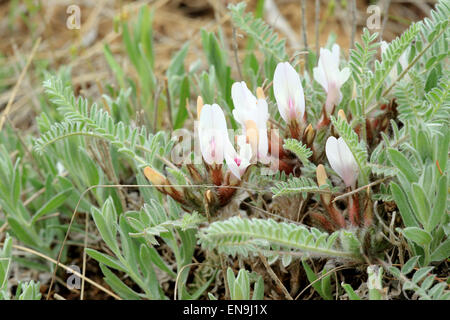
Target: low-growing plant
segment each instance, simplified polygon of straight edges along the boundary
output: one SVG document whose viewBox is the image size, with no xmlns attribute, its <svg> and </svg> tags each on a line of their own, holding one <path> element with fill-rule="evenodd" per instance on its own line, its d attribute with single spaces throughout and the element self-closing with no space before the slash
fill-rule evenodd
<svg viewBox="0 0 450 320">
<path fill-rule="evenodd" d="M 390 44 L 378 42 L 379 35 L 366 29 L 345 60 L 336 42 L 305 58 L 297 54 L 290 58 L 284 42 L 267 23 L 247 12 L 245 2 L 228 6 L 233 26 L 249 39 L 242 65 L 224 50 L 224 33 L 204 30 L 200 34 L 206 66 L 198 60 L 186 71 L 185 58 L 192 45 L 187 43 L 173 56 L 164 81 L 158 80 L 154 71 L 157 58 L 154 53 L 151 26 L 153 13 L 143 6 L 135 23 L 118 22 L 126 53 L 137 74 L 129 78 L 108 46 L 103 47 L 105 57 L 119 87 L 109 86 L 98 102 L 75 94 L 66 69 L 44 75 L 46 108 L 37 119 L 40 136 L 33 141 L 33 150 L 21 149 L 12 157 L 14 137 L 0 149 L 0 228 L 7 228 L 16 240 L 56 260 L 58 265 L 68 259 L 68 235 L 75 233 L 82 238 L 84 277 L 87 256 L 98 262 L 106 284 L 122 299 L 233 299 L 296 298 L 310 288 L 322 299 L 394 299 L 393 289 L 400 288 L 406 298 L 449 299 L 447 261 L 450 255 L 448 196 L 448 164 L 450 107 L 448 57 L 450 2 L 441 0 L 426 20 L 414 24 Z M 13 239 L 7 235 L 0 257 L 0 298 L 11 299 L 7 285 Z M 20 283 L 15 296 L 19 299 L 40 299 L 39 283 Z M 40 262 L 42 270 L 57 272 L 53 264 Z M 15 136 L 7 125 L 0 138 Z M 39 262 L 19 259 L 19 263 L 34 267 Z M 25 200 L 22 194 L 29 189 L 37 195 Z M 354 281 L 351 272 L 366 270 Z M 304 275 L 304 290 L 300 290 L 300 270 Z M 234 62 L 239 66 L 238 76 L 232 71 Z M 79 220 L 79 213 L 85 213 L 86 221 Z M 24 164 L 25 156 L 33 161 Z M 88 223 L 91 216 L 95 227 Z"/>
</svg>

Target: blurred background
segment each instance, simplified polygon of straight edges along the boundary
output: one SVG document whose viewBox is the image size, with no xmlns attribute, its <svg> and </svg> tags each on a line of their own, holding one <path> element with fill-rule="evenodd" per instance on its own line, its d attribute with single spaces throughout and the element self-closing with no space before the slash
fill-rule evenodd
<svg viewBox="0 0 450 320">
<path fill-rule="evenodd" d="M 155 60 L 154 69 L 155 77 L 163 77 L 172 57 L 188 40 L 191 44 L 186 59 L 187 66 L 199 59 L 204 61 L 201 46 L 200 30 L 215 31 L 221 29 L 225 36 L 222 40 L 231 52 L 233 32 L 227 8 L 228 4 L 239 2 L 232 0 L 171 0 L 141 1 L 107 0 L 92 1 L 86 0 L 2 0 L 0 4 L 0 110 L 4 109 L 36 40 L 41 39 L 28 70 L 15 96 L 9 117 L 13 124 L 20 128 L 33 130 L 34 116 L 39 113 L 39 95 L 42 91 L 42 71 L 47 70 L 56 70 L 63 65 L 71 68 L 72 82 L 76 90 L 95 99 L 101 95 L 103 82 L 113 80 L 112 72 L 105 58 L 104 45 L 108 45 L 115 59 L 130 78 L 136 73 L 124 51 L 119 24 L 124 21 L 132 22 L 137 19 L 139 8 L 145 5 L 150 6 L 154 11 L 153 31 Z M 336 36 L 346 57 L 353 37 L 357 41 L 370 16 L 378 10 L 384 40 L 390 41 L 400 34 L 414 21 L 420 20 L 427 16 L 435 1 L 382 0 L 378 1 L 326 0 L 248 0 L 247 8 L 270 23 L 287 41 L 289 54 L 305 48 L 305 33 L 307 47 L 314 51 L 317 46 L 315 36 L 317 30 L 320 46 L 325 45 L 330 36 Z M 70 17 L 75 13 L 79 7 L 80 29 L 70 29 L 67 24 L 77 22 Z M 242 56 L 244 36 L 237 33 L 238 54 Z M 367 12 L 370 5 L 378 6 L 373 11 Z M 356 8 L 351 7 L 356 2 Z"/>
</svg>

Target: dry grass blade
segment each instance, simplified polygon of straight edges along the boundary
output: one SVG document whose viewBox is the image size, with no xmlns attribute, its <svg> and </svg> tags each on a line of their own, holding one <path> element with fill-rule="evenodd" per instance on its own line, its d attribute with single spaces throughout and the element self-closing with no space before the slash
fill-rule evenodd
<svg viewBox="0 0 450 320">
<path fill-rule="evenodd" d="M 21 84 L 30 65 L 38 49 L 41 42 L 41 38 L 38 38 L 28 58 L 27 62 L 20 75 L 14 87 L 8 102 L 6 106 L 0 119 L 0 131 L 2 131 L 2 129 L 10 111 Z"/>
<path fill-rule="evenodd" d="M 101 285 L 83 275 L 67 266 L 39 252 L 29 248 L 19 245 L 14 245 L 13 243 L 12 247 L 18 250 L 32 254 L 51 262 L 51 263 L 55 264 L 55 270 L 57 265 L 58 266 L 69 272 L 70 272 L 91 284 L 92 285 L 118 300 L 123 300 L 120 297 Z"/>
</svg>

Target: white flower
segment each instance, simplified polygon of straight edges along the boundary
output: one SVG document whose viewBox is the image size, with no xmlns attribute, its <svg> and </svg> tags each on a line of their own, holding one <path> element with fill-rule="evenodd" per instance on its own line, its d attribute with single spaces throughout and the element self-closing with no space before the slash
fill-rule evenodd
<svg viewBox="0 0 450 320">
<path fill-rule="evenodd" d="M 237 137 L 237 142 L 239 149 L 239 155 L 235 150 L 231 143 L 227 144 L 225 151 L 225 159 L 228 167 L 233 175 L 239 180 L 240 180 L 242 176 L 245 172 L 247 168 L 250 164 L 250 161 L 252 157 L 252 150 L 251 145 L 246 142 L 246 137 L 242 135 Z"/>
<path fill-rule="evenodd" d="M 245 82 L 235 82 L 232 86 L 232 97 L 234 105 L 233 115 L 235 119 L 243 128 L 243 134 L 251 140 L 252 136 L 254 139 L 254 153 L 261 162 L 266 163 L 268 159 L 267 157 L 268 151 L 267 122 L 269 118 L 268 107 L 267 103 L 264 98 L 256 98 L 246 86 Z"/>
<path fill-rule="evenodd" d="M 281 62 L 276 67 L 273 80 L 273 88 L 279 112 L 281 116 L 288 124 L 292 122 L 298 122 L 302 120 L 305 112 L 305 102 L 303 88 L 298 74 L 292 66 L 287 62 Z"/>
<path fill-rule="evenodd" d="M 223 163 L 225 150 L 226 146 L 230 143 L 228 136 L 227 126 L 224 114 L 221 108 L 216 104 L 211 105 L 205 104 L 201 110 L 198 130 L 201 153 L 205 162 L 210 165 Z"/>
<path fill-rule="evenodd" d="M 332 136 L 327 139 L 326 145 L 326 155 L 330 164 L 333 169 L 342 179 L 347 187 L 352 186 L 353 188 L 358 177 L 359 169 L 358 165 L 351 151 L 341 136 L 338 140 Z"/>
<path fill-rule="evenodd" d="M 348 79 L 350 75 L 350 68 L 345 68 L 339 71 L 339 61 L 340 49 L 338 45 L 334 44 L 331 51 L 322 47 L 320 50 L 320 55 L 318 63 L 318 66 L 313 69 L 314 78 L 324 89 L 327 93 L 327 98 L 325 106 L 328 113 L 332 112 L 334 106 L 338 105 L 342 99 L 342 94 L 340 90 L 342 86 Z"/>
<path fill-rule="evenodd" d="M 402 70 L 405 70 L 408 66 L 408 50 L 405 50 L 402 54 L 399 59 L 399 62 L 402 68 Z M 392 69 L 389 74 L 389 77 L 391 81 L 395 81 L 398 77 L 397 67 L 397 63 Z M 384 55 L 389 45 L 386 41 L 382 41 L 381 44 L 381 49 L 382 55 Z M 404 79 L 408 79 L 408 75 L 406 75 Z"/>
</svg>

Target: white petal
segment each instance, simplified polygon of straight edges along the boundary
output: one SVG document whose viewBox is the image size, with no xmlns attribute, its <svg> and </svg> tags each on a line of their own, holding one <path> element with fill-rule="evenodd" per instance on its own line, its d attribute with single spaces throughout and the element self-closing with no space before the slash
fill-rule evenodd
<svg viewBox="0 0 450 320">
<path fill-rule="evenodd" d="M 315 67 L 313 70 L 314 79 L 323 87 L 326 92 L 328 89 L 328 84 L 326 76 L 323 69 L 321 65 L 319 67 Z"/>
<path fill-rule="evenodd" d="M 228 167 L 228 168 L 235 177 L 240 180 L 240 176 L 239 167 L 236 162 L 235 160 L 238 156 L 234 148 L 230 142 L 225 149 L 225 155 L 224 153 L 226 163 Z"/>
<path fill-rule="evenodd" d="M 326 152 L 327 158 L 331 166 L 336 173 L 343 179 L 346 186 L 354 186 L 358 175 L 358 166 L 354 157 L 351 151 L 341 136 L 339 139 L 333 137 L 329 137 L 326 143 Z"/>
<path fill-rule="evenodd" d="M 244 111 L 240 109 L 236 109 L 236 108 L 232 110 L 232 114 L 235 120 L 242 126 L 243 126 L 246 120 L 246 116 Z"/>
<path fill-rule="evenodd" d="M 299 75 L 291 65 L 287 62 L 282 62 L 277 65 L 274 75 L 273 86 L 274 93 L 279 111 L 283 119 L 287 122 L 294 120 L 301 120 L 304 114 L 305 108 L 304 94 Z M 289 104 L 291 100 L 294 110 L 290 110 Z M 295 117 L 295 119 L 291 118 Z"/>
<path fill-rule="evenodd" d="M 244 109 L 255 106 L 256 102 L 256 98 L 247 87 L 245 82 L 243 81 L 241 82 L 237 82 L 233 83 L 231 91 L 232 91 L 232 98 L 234 106 L 234 108 L 239 109 Z"/>
<path fill-rule="evenodd" d="M 224 114 L 221 108 L 216 104 L 212 105 L 204 105 L 200 117 L 198 130 L 199 134 L 200 148 L 204 159 L 210 165 L 214 163 L 219 164 L 223 163 L 224 151 L 227 140 L 229 142 L 226 122 Z"/>
<path fill-rule="evenodd" d="M 343 163 L 344 171 L 341 176 L 347 186 L 353 186 L 357 178 L 358 170 L 358 166 L 354 157 L 350 149 L 341 136 L 338 140 L 338 146 L 340 151 L 340 155 Z"/>
<path fill-rule="evenodd" d="M 332 56 L 335 64 L 339 65 L 340 52 L 340 48 L 338 44 L 336 42 L 332 47 Z"/>
<path fill-rule="evenodd" d="M 330 165 L 334 171 L 340 175 L 341 175 L 342 169 L 342 162 L 340 158 L 339 151 L 338 143 L 336 138 L 332 136 L 330 136 L 327 140 L 325 149 L 327 158 Z"/>
<path fill-rule="evenodd" d="M 326 106 L 326 112 L 331 113 L 333 109 L 333 106 L 335 106 L 339 104 L 341 98 L 341 94 L 338 86 L 334 82 L 330 82 L 329 85 L 327 93 Z"/>
<path fill-rule="evenodd" d="M 287 82 L 285 74 L 286 74 L 285 67 L 284 63 L 279 63 L 276 68 L 273 79 L 273 89 L 279 112 L 282 118 L 287 122 L 289 122 L 288 113 L 288 91 Z"/>
<path fill-rule="evenodd" d="M 329 86 L 330 82 L 337 82 L 338 74 L 339 70 L 338 69 L 338 61 L 336 61 L 333 55 L 329 50 L 325 49 L 324 49 L 322 55 L 321 53 L 322 63 L 322 67 L 326 76 L 328 84 Z"/>
<path fill-rule="evenodd" d="M 268 109 L 268 105 L 265 99 L 258 99 L 257 102 L 255 112 L 256 110 L 256 118 L 258 119 L 257 123 L 264 123 L 264 124 L 268 121 L 269 117 Z"/>
<path fill-rule="evenodd" d="M 347 66 L 346 68 L 342 69 L 339 74 L 339 87 L 340 87 L 349 79 L 350 75 L 350 70 Z"/>
</svg>

